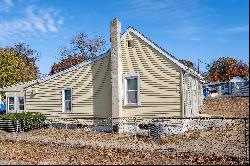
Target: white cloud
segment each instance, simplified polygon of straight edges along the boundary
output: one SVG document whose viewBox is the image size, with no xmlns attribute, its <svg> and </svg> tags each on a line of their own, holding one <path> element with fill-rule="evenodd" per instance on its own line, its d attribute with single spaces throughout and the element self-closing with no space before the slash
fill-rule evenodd
<svg viewBox="0 0 250 166">
<path fill-rule="evenodd" d="M 187 39 L 189 40 L 198 42 L 202 40 L 199 38 L 189 38 L 191 39 Z"/>
<path fill-rule="evenodd" d="M 62 25 L 64 21 L 64 18 L 63 17 L 59 17 L 58 21 L 57 19 L 57 24 L 60 25 Z"/>
<path fill-rule="evenodd" d="M 164 16 L 164 21 L 169 20 L 167 21 L 174 19 L 176 22 L 176 19 L 197 19 L 210 14 L 211 10 L 206 7 L 202 6 L 202 8 L 199 4 L 199 1 L 195 0 L 190 1 L 184 0 L 138 0 L 134 1 L 119 1 L 113 4 L 114 5 L 119 5 L 121 13 L 126 17 L 138 17 L 141 19 L 162 19 Z"/>
<path fill-rule="evenodd" d="M 216 40 L 224 42 L 225 40 L 226 42 L 226 39 L 222 37 L 217 37 Z"/>
<path fill-rule="evenodd" d="M 0 13 L 1 11 L 3 12 L 7 12 L 11 9 L 10 8 L 14 6 L 14 4 L 12 0 L 2 0 L 4 1 L 0 2 Z"/>
<path fill-rule="evenodd" d="M 58 30 L 63 23 L 63 21 L 64 21 L 62 16 L 58 16 L 58 13 L 55 13 L 55 11 L 46 9 L 37 9 L 39 8 L 32 6 L 33 7 L 29 6 L 30 7 L 25 8 L 23 13 L 24 14 L 18 17 L 20 18 L 15 18 L 11 20 L 6 20 L 0 21 L 0 42 L 6 40 L 8 40 L 20 37 L 29 37 L 37 35 L 42 34 L 53 32 L 58 32 Z"/>
<path fill-rule="evenodd" d="M 238 33 L 249 32 L 249 26 L 247 25 L 243 26 L 238 26 L 224 29 L 220 31 L 217 32 L 219 33 Z"/>
<path fill-rule="evenodd" d="M 58 31 L 57 26 L 55 20 L 54 20 L 49 12 L 47 12 L 44 14 L 44 18 L 47 22 L 47 25 L 48 31 L 53 32 L 57 32 Z M 60 21 L 59 22 L 60 24 Z"/>
</svg>

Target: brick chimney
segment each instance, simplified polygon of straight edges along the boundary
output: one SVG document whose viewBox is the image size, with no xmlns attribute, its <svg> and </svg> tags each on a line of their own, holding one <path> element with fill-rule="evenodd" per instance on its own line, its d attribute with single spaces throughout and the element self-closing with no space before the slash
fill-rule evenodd
<svg viewBox="0 0 250 166">
<path fill-rule="evenodd" d="M 111 73 L 112 93 L 112 117 L 114 118 L 118 118 L 122 116 L 122 70 L 121 51 L 121 25 L 120 21 L 116 18 L 112 20 L 110 26 L 110 31 L 111 51 Z"/>
</svg>

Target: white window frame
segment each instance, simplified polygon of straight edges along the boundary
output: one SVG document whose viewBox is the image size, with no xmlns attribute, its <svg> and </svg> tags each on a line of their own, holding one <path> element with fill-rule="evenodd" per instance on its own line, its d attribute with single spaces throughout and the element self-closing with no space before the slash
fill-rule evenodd
<svg viewBox="0 0 250 166">
<path fill-rule="evenodd" d="M 72 88 L 68 87 L 66 87 L 62 89 L 62 112 L 67 113 L 72 113 L 73 112 L 72 107 L 72 103 L 73 105 L 72 100 Z M 66 111 L 65 108 L 65 90 L 70 90 L 71 94 L 71 101 L 70 99 L 71 103 L 71 111 Z"/>
<path fill-rule="evenodd" d="M 17 99 L 17 104 L 18 102 L 17 107 L 18 105 L 17 111 L 20 112 L 24 112 L 25 110 L 25 101 L 25 97 L 23 96 L 18 96 Z M 22 97 L 24 102 L 23 104 L 20 104 L 19 102 L 19 98 Z M 19 106 L 22 105 L 24 106 L 23 109 L 24 107 L 23 111 L 22 109 L 21 111 Z"/>
<path fill-rule="evenodd" d="M 16 106 L 16 98 L 13 96 L 8 96 L 7 99 L 7 104 L 8 102 L 7 107 L 8 113 L 16 113 L 16 108 L 15 110 Z M 13 97 L 14 99 L 14 104 L 10 104 L 9 98 L 10 98 Z M 10 112 L 10 105 L 14 105 L 14 112 Z"/>
<path fill-rule="evenodd" d="M 124 75 L 123 79 L 124 85 L 124 106 L 139 106 L 141 105 L 140 94 L 140 74 L 137 72 L 133 73 L 131 73 Z M 128 103 L 127 96 L 128 96 L 127 93 L 128 92 L 127 81 L 129 79 L 134 79 L 132 78 L 137 78 L 137 103 Z"/>
</svg>

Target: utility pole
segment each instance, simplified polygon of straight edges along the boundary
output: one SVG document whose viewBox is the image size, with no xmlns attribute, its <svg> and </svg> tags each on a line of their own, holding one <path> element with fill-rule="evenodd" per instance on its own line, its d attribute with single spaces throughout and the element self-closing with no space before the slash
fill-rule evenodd
<svg viewBox="0 0 250 166">
<path fill-rule="evenodd" d="M 199 63 L 200 61 L 198 57 L 198 75 L 200 73 L 199 70 Z"/>
</svg>

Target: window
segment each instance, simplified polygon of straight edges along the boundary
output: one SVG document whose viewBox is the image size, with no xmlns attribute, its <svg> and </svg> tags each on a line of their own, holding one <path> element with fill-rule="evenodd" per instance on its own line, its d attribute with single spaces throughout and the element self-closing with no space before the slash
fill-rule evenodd
<svg viewBox="0 0 250 166">
<path fill-rule="evenodd" d="M 14 113 L 15 111 L 15 98 L 13 97 L 8 97 L 8 110 L 10 113 Z"/>
<path fill-rule="evenodd" d="M 225 90 L 225 85 L 222 85 L 221 88 L 221 90 Z"/>
<path fill-rule="evenodd" d="M 72 112 L 72 92 L 71 88 L 67 88 L 63 89 L 63 94 L 62 92 L 63 96 L 63 100 L 62 104 L 64 105 L 62 105 L 63 109 L 63 112 Z"/>
<path fill-rule="evenodd" d="M 140 105 L 140 100 L 139 96 L 140 92 L 139 79 L 139 73 L 134 73 L 126 75 L 124 80 L 125 82 L 125 91 L 124 95 L 125 93 L 124 99 L 125 105 L 130 106 L 136 106 Z"/>
<path fill-rule="evenodd" d="M 132 40 L 128 40 L 127 43 L 128 43 L 128 47 L 132 47 L 133 49 L 134 45 L 134 41 Z"/>
<path fill-rule="evenodd" d="M 18 110 L 19 112 L 23 112 L 24 110 L 24 97 L 18 97 Z"/>
</svg>

